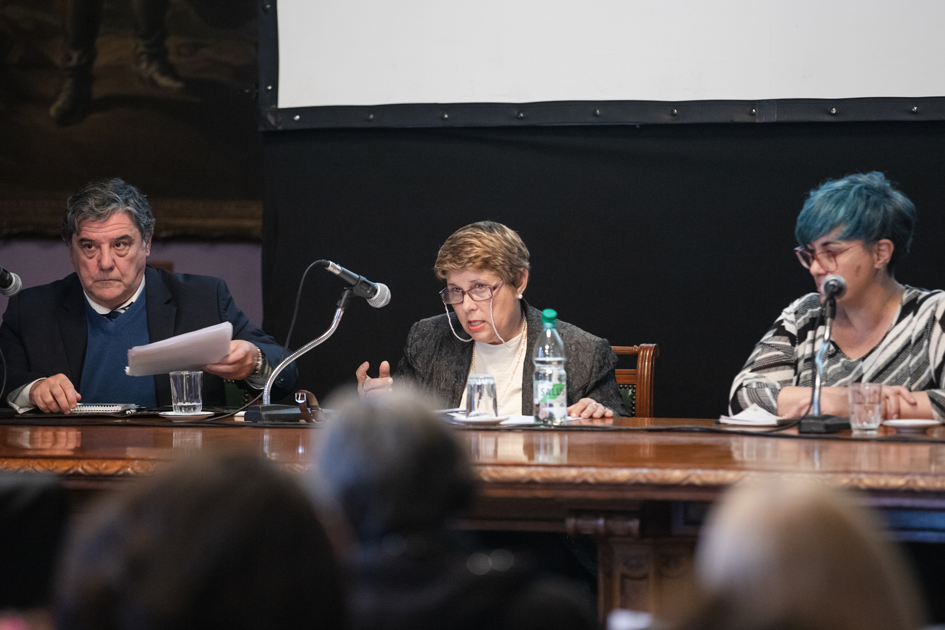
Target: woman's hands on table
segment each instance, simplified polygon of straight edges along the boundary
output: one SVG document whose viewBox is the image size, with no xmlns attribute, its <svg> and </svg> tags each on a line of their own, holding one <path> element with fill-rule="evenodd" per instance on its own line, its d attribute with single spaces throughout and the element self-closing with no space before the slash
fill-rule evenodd
<svg viewBox="0 0 945 630">
<path fill-rule="evenodd" d="M 576 403 L 568 407 L 567 412 L 569 417 L 594 418 L 612 418 L 614 415 L 614 411 L 589 398 L 582 398 Z"/>
</svg>

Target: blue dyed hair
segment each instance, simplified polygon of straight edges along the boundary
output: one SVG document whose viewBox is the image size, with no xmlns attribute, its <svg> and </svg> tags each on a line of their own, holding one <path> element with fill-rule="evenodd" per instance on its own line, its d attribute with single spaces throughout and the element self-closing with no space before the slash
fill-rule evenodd
<svg viewBox="0 0 945 630">
<path fill-rule="evenodd" d="M 828 234 L 839 227 L 845 227 L 838 240 L 862 240 L 865 245 L 871 245 L 883 239 L 889 239 L 895 245 L 887 270 L 891 274 L 896 263 L 904 258 L 910 251 L 916 219 L 915 205 L 900 192 L 878 171 L 868 173 L 850 175 L 841 179 L 828 181 L 810 193 L 796 222 L 795 235 L 799 245 L 807 245 Z"/>
</svg>

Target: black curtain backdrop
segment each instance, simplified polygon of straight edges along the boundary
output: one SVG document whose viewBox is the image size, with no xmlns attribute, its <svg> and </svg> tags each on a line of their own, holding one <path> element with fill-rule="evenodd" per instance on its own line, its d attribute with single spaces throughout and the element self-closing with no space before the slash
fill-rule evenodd
<svg viewBox="0 0 945 630">
<path fill-rule="evenodd" d="M 883 122 L 489 128 L 271 131 L 264 133 L 265 193 L 263 276 L 265 329 L 284 341 L 300 277 L 308 263 L 323 257 L 391 287 L 393 297 L 388 307 L 376 310 L 355 299 L 334 337 L 299 361 L 303 385 L 321 396 L 343 383 L 353 383 L 358 364 L 389 359 L 396 368 L 411 322 L 444 312 L 432 268 L 439 245 L 453 230 L 474 221 L 492 218 L 517 230 L 531 250 L 532 273 L 525 299 L 538 308 L 554 307 L 563 319 L 620 345 L 659 343 L 661 352 L 656 364 L 655 415 L 669 417 L 715 417 L 726 411 L 730 383 L 757 341 L 785 306 L 814 287 L 809 275 L 794 258 L 793 223 L 809 190 L 827 179 L 868 170 L 883 170 L 916 204 L 920 218 L 912 255 L 898 268 L 900 281 L 925 288 L 943 288 L 945 214 L 941 213 L 945 122 Z M 313 339 L 329 326 L 342 285 L 336 277 L 315 269 L 305 287 L 292 347 Z"/>
</svg>

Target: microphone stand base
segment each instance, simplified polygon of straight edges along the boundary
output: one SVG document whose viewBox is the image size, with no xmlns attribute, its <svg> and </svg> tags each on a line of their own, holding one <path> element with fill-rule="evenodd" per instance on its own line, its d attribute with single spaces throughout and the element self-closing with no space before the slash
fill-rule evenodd
<svg viewBox="0 0 945 630">
<path fill-rule="evenodd" d="M 298 406 L 293 405 L 270 404 L 266 405 L 251 406 L 246 409 L 244 416 L 244 422 L 261 423 L 300 423 L 304 419 Z"/>
<path fill-rule="evenodd" d="M 804 434 L 824 434 L 835 433 L 851 429 L 849 418 L 820 414 L 822 415 L 808 416 L 801 420 L 798 428 L 798 432 Z"/>
</svg>

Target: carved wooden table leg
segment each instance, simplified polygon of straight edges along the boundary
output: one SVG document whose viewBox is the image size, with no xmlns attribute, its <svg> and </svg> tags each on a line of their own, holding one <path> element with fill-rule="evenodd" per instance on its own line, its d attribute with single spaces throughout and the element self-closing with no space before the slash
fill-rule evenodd
<svg viewBox="0 0 945 630">
<path fill-rule="evenodd" d="M 598 549 L 598 608 L 602 619 L 614 608 L 624 608 L 664 615 L 677 609 L 688 601 L 692 594 L 692 570 L 695 539 L 691 537 L 642 538 L 640 534 L 640 514 L 636 512 L 576 512 L 569 513 L 566 529 L 571 536 L 588 535 L 596 538 Z"/>
</svg>

